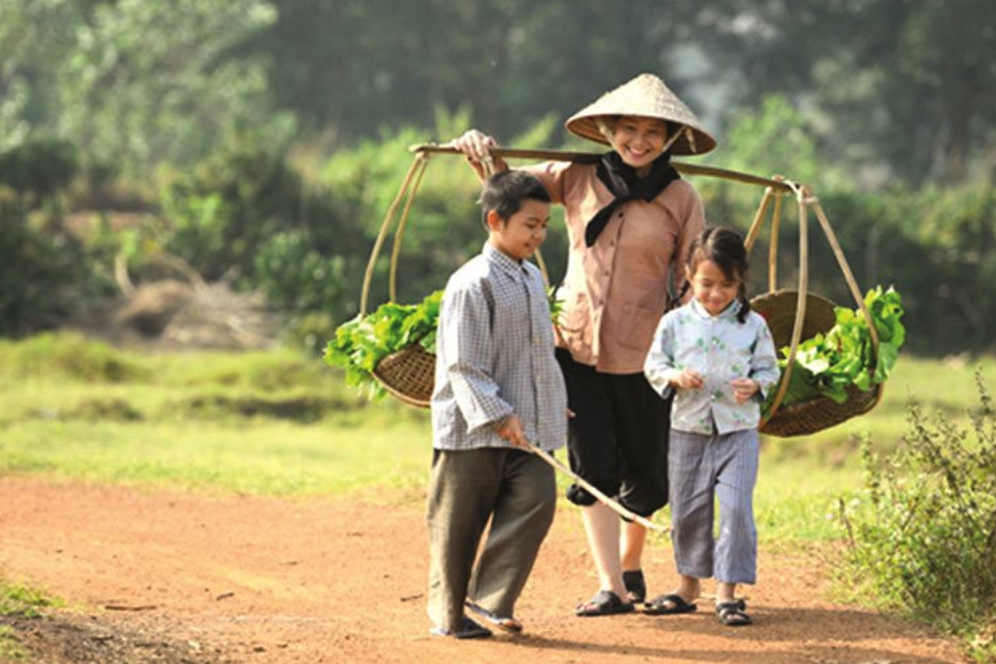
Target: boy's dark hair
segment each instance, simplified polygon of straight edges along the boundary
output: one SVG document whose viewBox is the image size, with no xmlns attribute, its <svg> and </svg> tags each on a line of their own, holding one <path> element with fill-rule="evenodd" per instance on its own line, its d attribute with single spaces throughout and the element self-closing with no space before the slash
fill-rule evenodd
<svg viewBox="0 0 996 664">
<path fill-rule="evenodd" d="M 482 191 L 478 202 L 481 206 L 483 223 L 487 229 L 487 215 L 492 210 L 496 211 L 499 217 L 507 222 L 509 218 L 521 209 L 523 200 L 532 199 L 547 203 L 552 202 L 549 194 L 538 178 L 528 172 L 520 170 L 508 170 L 499 172 L 493 175 L 484 182 Z"/>
<path fill-rule="evenodd" d="M 752 308 L 746 294 L 746 279 L 749 266 L 746 249 L 743 238 L 737 231 L 723 227 L 710 227 L 703 231 L 692 243 L 690 247 L 687 266 L 690 273 L 694 274 L 699 263 L 705 260 L 710 260 L 718 266 L 728 280 L 740 279 L 737 298 L 741 305 L 736 319 L 742 324 Z M 687 280 L 682 295 L 690 285 Z"/>
</svg>

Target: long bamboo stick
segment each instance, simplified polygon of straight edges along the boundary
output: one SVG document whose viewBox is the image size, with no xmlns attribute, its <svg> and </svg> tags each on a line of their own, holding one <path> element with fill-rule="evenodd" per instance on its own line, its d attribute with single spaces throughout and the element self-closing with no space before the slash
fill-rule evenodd
<svg viewBox="0 0 996 664">
<path fill-rule="evenodd" d="M 672 161 L 671 163 L 678 172 L 685 174 L 711 176 L 759 186 L 771 187 L 783 191 L 792 191 L 790 184 L 785 181 L 766 178 L 728 169 Z M 504 148 L 494 147 L 490 151 L 495 157 L 563 161 L 569 161 L 577 163 L 595 163 L 601 158 L 602 154 L 569 151 Z M 463 154 L 458 149 L 450 145 L 442 145 L 430 143 L 410 146 L 410 151 L 417 153 Z"/>
<path fill-rule="evenodd" d="M 660 525 L 632 512 L 604 493 L 578 476 L 569 468 L 556 459 L 553 454 L 542 450 L 530 443 L 528 448 L 553 468 L 565 474 L 611 509 L 624 518 L 634 521 L 649 529 L 666 534 L 672 531 L 672 527 Z"/>
</svg>

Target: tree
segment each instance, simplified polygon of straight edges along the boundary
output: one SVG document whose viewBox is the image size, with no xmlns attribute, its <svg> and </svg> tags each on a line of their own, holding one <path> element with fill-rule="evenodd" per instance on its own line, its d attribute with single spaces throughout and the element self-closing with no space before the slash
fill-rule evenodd
<svg viewBox="0 0 996 664">
<path fill-rule="evenodd" d="M 168 3 L 139 0 L 121 0 L 96 6 L 89 20 L 76 26 L 71 48 L 63 59 L 48 64 L 56 70 L 56 131 L 74 142 L 87 160 L 86 165 L 110 166 L 139 182 L 164 161 L 186 166 L 197 161 L 234 131 L 251 127 L 268 133 L 276 140 L 289 134 L 288 118 L 270 114 L 265 73 L 260 64 L 250 59 L 228 57 L 232 48 L 276 18 L 271 7 L 261 0 L 180 0 Z"/>
<path fill-rule="evenodd" d="M 985 158 L 984 146 L 991 145 L 995 135 L 985 115 L 996 101 L 996 4 L 982 0 L 906 2 L 902 0 L 794 0 L 715 0 L 694 9 L 692 19 L 717 71 L 732 70 L 741 74 L 735 104 L 751 104 L 757 97 L 776 90 L 790 95 L 824 126 L 823 140 L 825 153 L 856 164 L 873 160 L 888 165 L 892 172 L 916 183 L 928 178 L 954 182 L 969 176 L 971 164 Z"/>
</svg>

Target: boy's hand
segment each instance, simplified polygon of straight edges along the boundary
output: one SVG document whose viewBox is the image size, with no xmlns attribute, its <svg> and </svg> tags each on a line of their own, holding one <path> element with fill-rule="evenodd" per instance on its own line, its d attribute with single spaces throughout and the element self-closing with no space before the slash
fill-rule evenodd
<svg viewBox="0 0 996 664">
<path fill-rule="evenodd" d="M 525 435 L 521 420 L 517 415 L 513 414 L 495 424 L 495 430 L 498 435 L 515 446 L 525 449 L 531 448 Z"/>
<path fill-rule="evenodd" d="M 760 385 L 758 381 L 748 378 L 741 378 L 732 381 L 730 383 L 734 390 L 734 397 L 737 403 L 741 404 L 754 396 L 760 389 Z"/>
<path fill-rule="evenodd" d="M 704 379 L 702 375 L 690 369 L 685 368 L 675 377 L 671 379 L 671 383 L 676 387 L 683 389 L 700 389 L 704 384 Z"/>
</svg>

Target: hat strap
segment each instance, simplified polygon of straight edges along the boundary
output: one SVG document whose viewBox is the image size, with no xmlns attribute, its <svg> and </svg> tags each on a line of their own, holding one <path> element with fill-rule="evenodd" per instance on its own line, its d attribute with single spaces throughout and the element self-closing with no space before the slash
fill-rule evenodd
<svg viewBox="0 0 996 664">
<path fill-rule="evenodd" d="M 682 134 L 681 128 L 670 137 L 663 147 L 661 151 L 662 154 L 665 153 Z"/>
<path fill-rule="evenodd" d="M 697 153 L 696 141 L 695 140 L 694 131 L 691 127 L 686 125 L 684 128 L 684 132 L 686 135 L 689 145 L 689 147 L 692 153 Z M 682 132 L 678 132 L 679 134 Z"/>
</svg>

